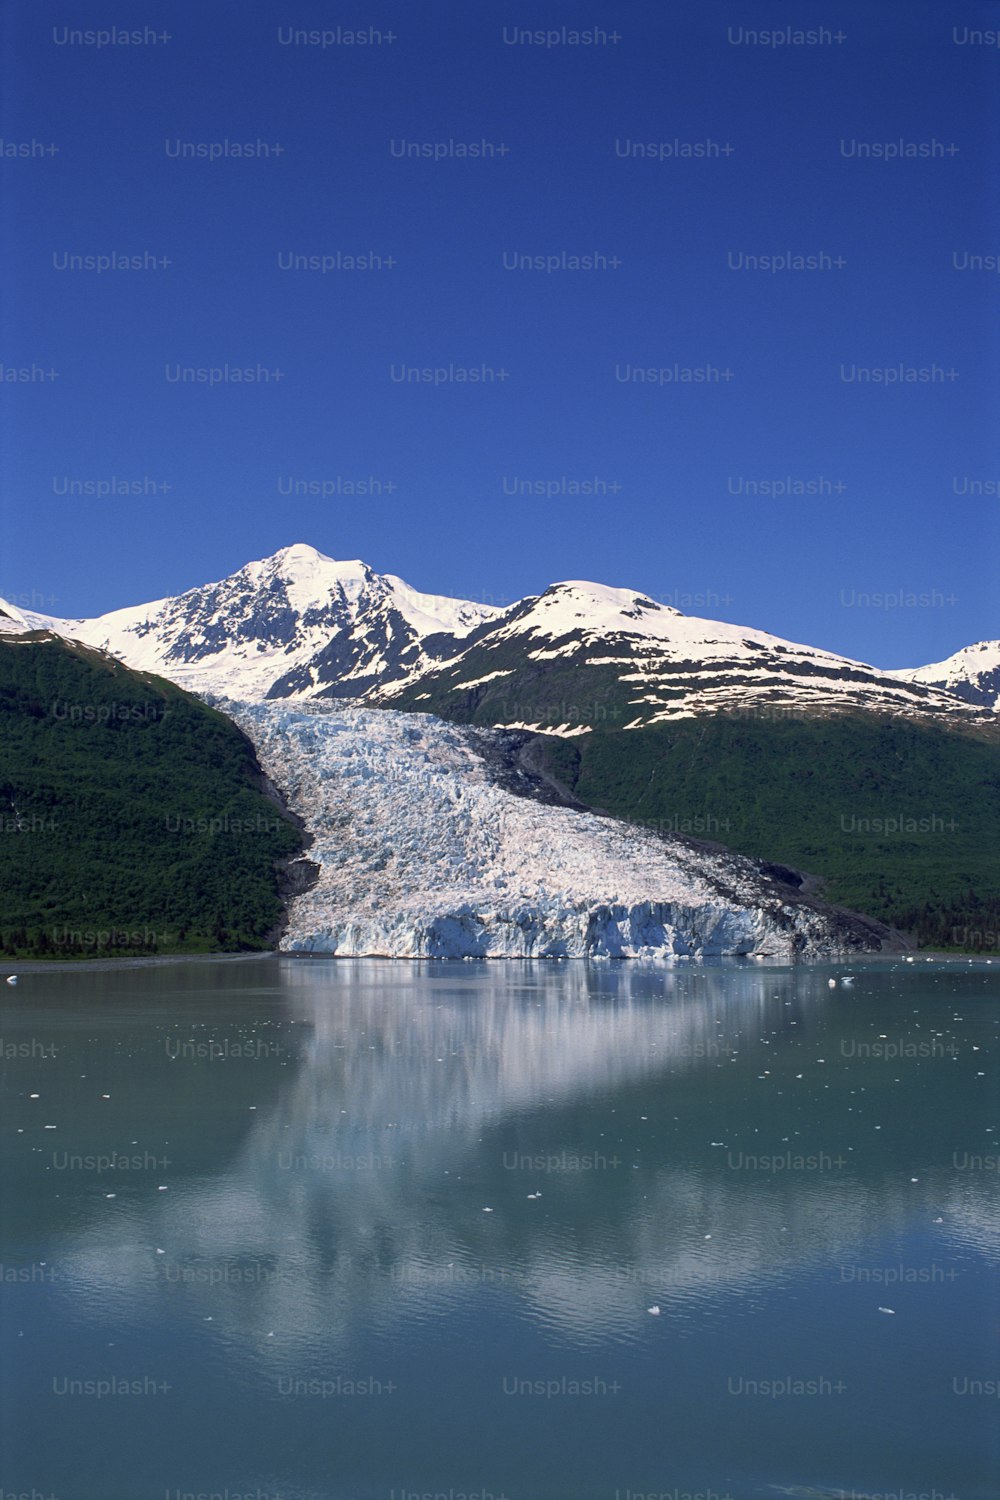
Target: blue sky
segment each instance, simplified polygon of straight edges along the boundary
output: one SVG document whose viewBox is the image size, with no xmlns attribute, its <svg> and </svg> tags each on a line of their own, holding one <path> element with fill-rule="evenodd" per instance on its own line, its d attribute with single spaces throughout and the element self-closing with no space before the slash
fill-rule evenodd
<svg viewBox="0 0 1000 1500">
<path fill-rule="evenodd" d="M 997 311 L 997 125 L 1000 49 L 978 34 L 1000 26 L 1000 5 L 887 0 L 803 5 L 492 0 L 360 4 L 9 0 L 3 21 L 2 138 L 39 154 L 0 157 L 4 204 L 0 410 L 0 594 L 64 615 L 89 614 L 183 590 L 296 540 L 401 575 L 426 591 L 508 601 L 570 576 L 634 586 L 695 613 L 746 623 L 888 666 L 916 665 L 1000 632 Z M 73 269 L 72 257 L 138 256 L 142 269 Z M 118 27 L 150 39 L 101 45 L 71 33 Z M 808 269 L 748 269 L 748 257 L 815 257 Z M 195 157 L 227 143 L 264 143 L 272 154 Z M 931 154 L 885 158 L 861 153 L 902 142 Z M 486 143 L 494 154 L 458 157 L 449 143 Z M 372 28 L 377 40 L 347 46 L 343 32 Z M 296 257 L 327 257 L 328 270 L 296 269 Z M 213 385 L 178 376 L 230 367 Z M 425 142 L 441 159 L 394 154 Z M 282 39 L 326 29 L 327 45 Z M 603 33 L 592 46 L 568 39 L 588 27 Z M 379 256 L 373 269 L 350 268 L 350 257 Z M 513 257 L 555 257 L 549 271 Z M 234 369 L 272 377 L 237 383 Z M 444 370 L 430 382 L 401 371 Z"/>
</svg>

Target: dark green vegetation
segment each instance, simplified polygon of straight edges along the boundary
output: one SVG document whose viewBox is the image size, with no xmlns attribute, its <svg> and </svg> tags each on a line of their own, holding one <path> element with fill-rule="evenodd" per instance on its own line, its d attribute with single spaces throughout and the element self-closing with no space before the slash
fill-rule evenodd
<svg viewBox="0 0 1000 1500">
<path fill-rule="evenodd" d="M 912 933 L 922 946 L 972 951 L 1000 949 L 1000 738 L 992 728 L 957 731 L 896 718 L 859 714 L 761 721 L 721 715 L 634 731 L 600 730 L 568 740 L 548 739 L 544 753 L 545 768 L 586 804 L 662 831 L 708 840 L 822 877 L 819 895 Z"/>
<path fill-rule="evenodd" d="M 798 658 L 796 647 L 753 645 L 753 657 L 712 657 L 710 669 L 696 651 L 688 661 L 668 641 L 611 632 L 606 638 L 589 636 L 581 629 L 507 637 L 486 627 L 480 638 L 453 660 L 428 671 L 384 700 L 387 707 L 436 714 L 449 720 L 482 727 L 515 723 L 550 728 L 565 726 L 621 731 L 634 724 L 647 724 L 664 710 L 684 708 L 709 690 L 704 701 L 724 705 L 796 712 L 804 704 L 836 703 L 840 712 L 887 712 L 886 679 L 864 665 Z M 968 705 L 956 698 L 933 693 L 922 684 L 893 684 L 896 700 L 925 721 L 974 722 Z"/>
<path fill-rule="evenodd" d="M 429 671 L 385 703 L 390 708 L 435 714 L 456 722 L 486 727 L 507 722 L 547 725 L 593 725 L 621 729 L 636 717 L 635 688 L 622 683 L 620 665 L 591 665 L 586 652 L 553 660 L 532 661 L 526 654 L 525 639 L 495 642 L 488 635 L 482 643 L 465 650 L 457 662 Z M 686 687 L 656 680 L 658 692 L 665 701 L 684 692 Z M 468 689 L 460 684 L 483 677 L 490 679 Z"/>
<path fill-rule="evenodd" d="M 229 720 L 163 679 L 132 671 L 98 651 L 43 635 L 0 639 L 0 951 L 7 955 L 67 957 L 266 948 L 283 911 L 278 892 L 280 863 L 301 848 L 301 833 L 261 789 L 263 781 L 251 744 Z"/>
</svg>

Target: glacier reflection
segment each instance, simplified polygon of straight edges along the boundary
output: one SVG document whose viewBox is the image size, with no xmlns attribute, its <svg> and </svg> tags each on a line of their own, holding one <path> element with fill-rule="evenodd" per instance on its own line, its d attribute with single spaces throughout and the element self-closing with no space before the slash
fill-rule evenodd
<svg viewBox="0 0 1000 1500">
<path fill-rule="evenodd" d="M 719 1301 L 732 1291 L 751 1302 L 775 1283 L 823 1262 L 856 1259 L 876 1226 L 883 1239 L 902 1232 L 914 1213 L 914 1187 L 897 1166 L 851 1161 L 843 1172 L 785 1177 L 724 1170 L 727 1121 L 743 1120 L 746 1096 L 782 1039 L 804 1044 L 833 1007 L 825 971 L 728 965 L 676 971 L 638 965 L 422 964 L 287 961 L 281 964 L 281 996 L 304 1038 L 299 1058 L 254 1115 L 232 1159 L 153 1202 L 141 1227 L 156 1249 L 89 1228 L 70 1251 L 71 1279 L 103 1317 L 109 1300 L 141 1321 L 178 1313 L 214 1317 L 220 1337 L 272 1363 L 321 1340 L 324 1350 L 347 1354 L 362 1339 L 397 1337 L 472 1300 L 499 1297 L 558 1341 L 583 1345 L 640 1337 L 651 1300 L 682 1321 L 723 1315 Z M 927 1169 L 920 1200 L 941 1205 L 961 1243 L 979 1250 L 998 1241 L 990 1185 Z M 616 1156 L 618 1165 L 548 1173 L 507 1169 L 512 1154 L 553 1151 Z M 926 1152 L 935 1127 L 915 1124 L 913 1151 Z M 661 1129 L 649 1136 L 642 1119 L 656 1107 Z M 825 1085 L 817 1081 L 806 1101 L 814 1109 Z"/>
</svg>

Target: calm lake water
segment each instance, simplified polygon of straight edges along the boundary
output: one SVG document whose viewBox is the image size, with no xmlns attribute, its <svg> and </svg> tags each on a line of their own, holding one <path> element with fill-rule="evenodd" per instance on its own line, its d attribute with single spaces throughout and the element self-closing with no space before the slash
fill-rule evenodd
<svg viewBox="0 0 1000 1500">
<path fill-rule="evenodd" d="M 911 1495 L 981 1500 L 1000 1494 L 1000 1111 L 996 1082 L 1000 968 L 947 962 L 794 969 L 749 965 L 422 964 L 271 959 L 30 972 L 2 992 L 1 1491 L 74 1500 L 164 1500 L 197 1493 L 307 1500 L 462 1500 L 604 1500 Z"/>
</svg>

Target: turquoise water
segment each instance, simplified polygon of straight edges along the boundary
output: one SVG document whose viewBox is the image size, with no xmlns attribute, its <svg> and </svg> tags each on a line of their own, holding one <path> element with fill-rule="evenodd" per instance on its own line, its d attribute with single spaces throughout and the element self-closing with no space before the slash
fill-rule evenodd
<svg viewBox="0 0 1000 1500">
<path fill-rule="evenodd" d="M 17 988 L 2 987 L 0 1366 L 3 1402 L 0 1492 L 85 1500 L 172 1500 L 191 1494 L 314 1500 L 491 1500 L 637 1500 L 646 1497 L 921 1495 L 977 1500 L 1000 1493 L 1000 1294 L 1000 1111 L 997 1092 L 998 969 L 953 962 L 794 969 L 737 964 L 658 970 L 636 965 L 261 960 L 25 971 Z"/>
</svg>

